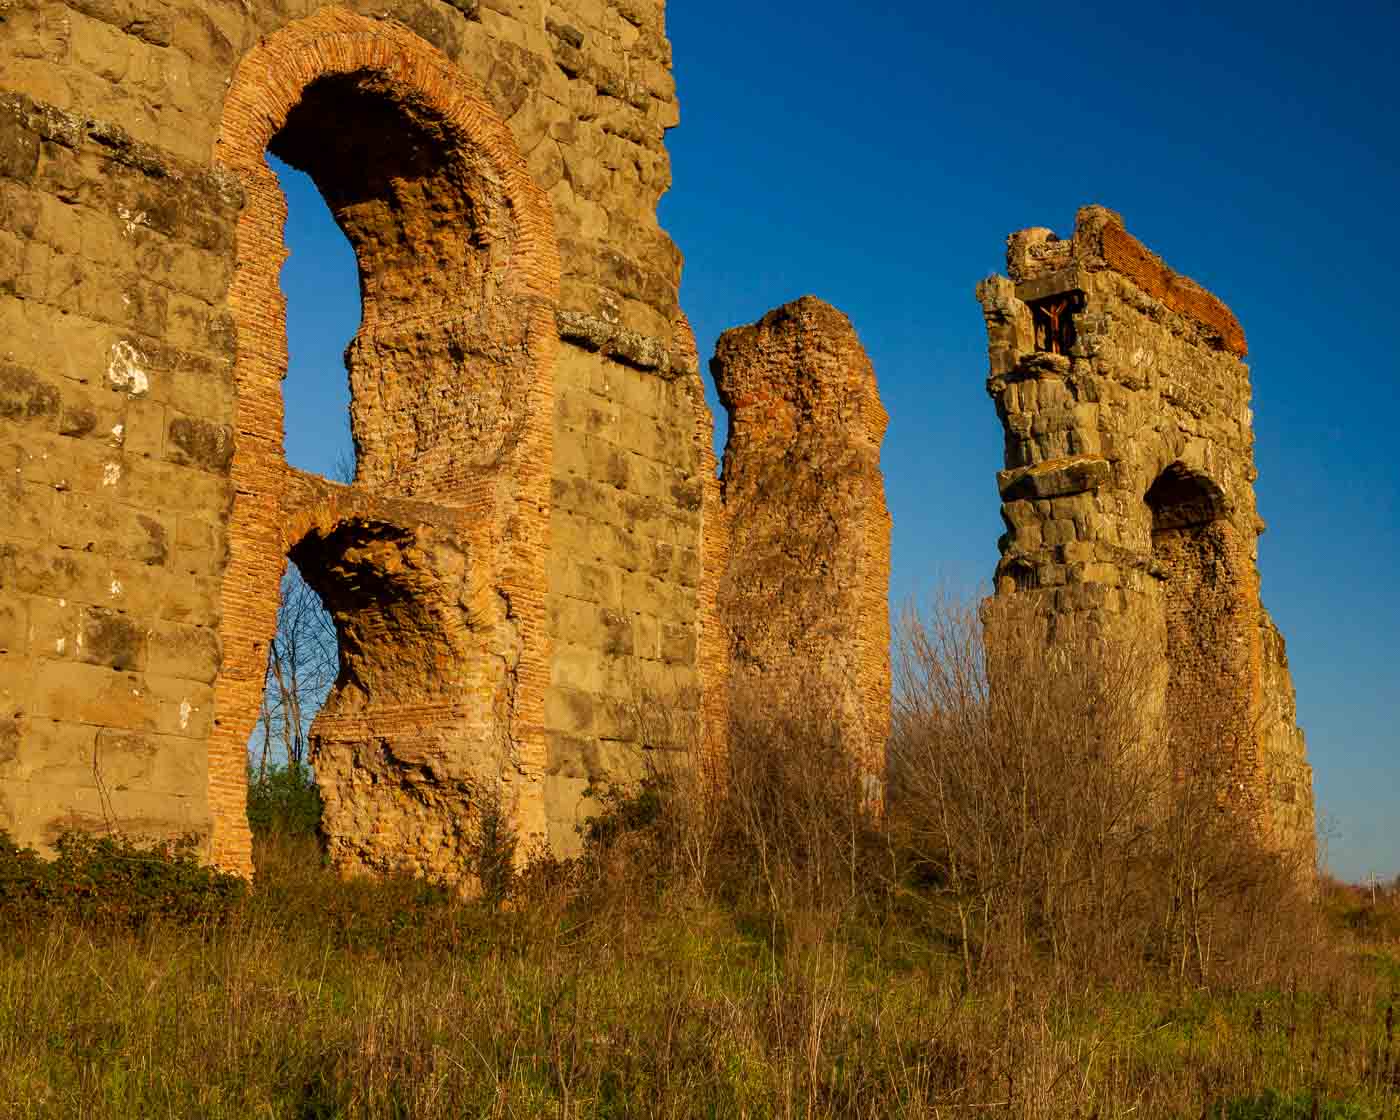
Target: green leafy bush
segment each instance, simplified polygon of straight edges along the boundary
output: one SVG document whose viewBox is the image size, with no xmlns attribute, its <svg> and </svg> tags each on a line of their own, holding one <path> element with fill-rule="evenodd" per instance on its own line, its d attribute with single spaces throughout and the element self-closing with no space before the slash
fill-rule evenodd
<svg viewBox="0 0 1400 1120">
<path fill-rule="evenodd" d="M 492 904 L 502 904 L 512 893 L 515 883 L 515 860 L 519 840 L 502 797 L 500 786 L 488 785 L 481 791 L 477 808 L 477 832 L 470 846 L 470 860 L 484 900 Z"/>
<path fill-rule="evenodd" d="M 315 835 L 319 828 L 323 806 L 321 796 L 310 767 L 303 763 L 273 764 L 254 769 L 250 765 L 248 781 L 248 817 L 250 826 L 255 834 Z"/>
<path fill-rule="evenodd" d="M 146 844 L 120 835 L 97 836 L 80 832 L 66 832 L 57 839 L 55 859 L 46 860 L 32 849 L 19 847 L 8 835 L 0 831 L 0 922 L 12 924 L 45 919 L 60 912 L 83 923 L 104 928 L 138 928 L 156 919 L 186 923 L 219 922 L 227 918 L 246 893 L 244 880 L 201 864 L 195 836 Z"/>
<path fill-rule="evenodd" d="M 601 806 L 601 811 L 583 822 L 578 828 L 586 843 L 597 848 L 606 848 L 622 836 L 651 828 L 662 818 L 668 797 L 673 793 L 673 782 L 665 775 L 648 775 L 634 785 L 611 785 L 587 788 L 584 795 L 596 798 Z"/>
</svg>

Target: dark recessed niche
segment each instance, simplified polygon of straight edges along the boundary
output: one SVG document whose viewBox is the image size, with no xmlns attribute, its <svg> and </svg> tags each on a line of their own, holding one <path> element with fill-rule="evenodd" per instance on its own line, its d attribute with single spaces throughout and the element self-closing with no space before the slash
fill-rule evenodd
<svg viewBox="0 0 1400 1120">
<path fill-rule="evenodd" d="M 1075 344 L 1076 336 L 1073 317 L 1083 307 L 1083 294 L 1072 290 L 1030 302 L 1035 336 L 1035 348 L 1038 352 L 1068 355 Z"/>
</svg>

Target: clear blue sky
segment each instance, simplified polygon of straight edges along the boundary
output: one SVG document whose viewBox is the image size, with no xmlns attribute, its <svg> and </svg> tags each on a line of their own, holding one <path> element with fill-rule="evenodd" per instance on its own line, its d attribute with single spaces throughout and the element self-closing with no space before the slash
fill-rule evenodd
<svg viewBox="0 0 1400 1120">
<path fill-rule="evenodd" d="M 682 298 L 706 357 L 718 332 L 810 291 L 849 313 L 872 357 L 891 421 L 883 455 L 894 521 L 893 601 L 946 589 L 972 596 L 985 589 L 997 556 L 1000 428 L 985 389 L 985 337 L 972 286 L 1001 265 L 1005 234 L 1032 224 L 1069 234 L 1077 206 L 1098 201 L 1121 212 L 1134 235 L 1231 305 L 1249 336 L 1256 422 L 1259 508 L 1271 527 L 1259 543 L 1264 599 L 1287 640 L 1332 869 L 1347 878 L 1400 873 L 1400 582 L 1389 568 L 1400 555 L 1400 475 L 1395 464 L 1400 391 L 1391 209 L 1400 198 L 1396 76 L 1400 12 L 1395 6 L 1001 4 L 942 6 L 901 0 L 873 13 L 827 0 L 771 5 L 673 2 L 669 17 L 683 121 L 668 137 L 675 179 L 660 218 L 687 258 Z M 285 286 L 290 298 L 289 457 L 324 472 L 345 440 L 343 350 L 359 319 L 353 259 L 315 195 L 285 173 L 292 201 Z"/>
</svg>

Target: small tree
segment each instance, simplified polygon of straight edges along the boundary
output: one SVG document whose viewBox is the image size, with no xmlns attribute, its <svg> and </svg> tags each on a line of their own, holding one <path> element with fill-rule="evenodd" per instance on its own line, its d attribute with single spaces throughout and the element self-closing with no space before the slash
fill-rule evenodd
<svg viewBox="0 0 1400 1120">
<path fill-rule="evenodd" d="M 288 769 L 299 770 L 306 765 L 309 725 L 328 694 L 338 672 L 338 645 L 334 625 L 318 596 L 293 565 L 289 567 L 281 586 L 276 635 L 270 643 L 263 696 L 254 740 L 260 740 L 258 768 L 260 777 L 278 754 Z"/>
<path fill-rule="evenodd" d="M 320 819 L 321 802 L 308 759 L 309 727 L 328 696 L 339 671 L 338 639 L 334 624 L 318 595 L 294 564 L 289 564 L 281 583 L 275 636 L 270 644 L 258 719 L 249 743 L 249 819 L 254 829 L 302 832 L 313 831 Z M 354 453 L 342 447 L 335 460 L 332 476 L 336 481 L 351 483 L 355 473 Z"/>
</svg>

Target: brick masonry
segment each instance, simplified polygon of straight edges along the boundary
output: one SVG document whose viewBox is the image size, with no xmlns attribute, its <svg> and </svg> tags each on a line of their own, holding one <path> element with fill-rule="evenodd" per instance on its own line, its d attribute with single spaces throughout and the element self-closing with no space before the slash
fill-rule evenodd
<svg viewBox="0 0 1400 1120">
<path fill-rule="evenodd" d="M 1178 275 L 1125 231 L 1121 217 L 1099 206 L 1080 210 L 1072 238 L 1060 240 L 1049 229 L 1026 229 L 1008 238 L 1008 277 L 991 277 L 977 288 L 988 328 L 991 369 L 987 385 L 1005 429 L 1005 468 L 998 476 L 1005 527 L 996 574 L 996 596 L 1036 607 L 1043 616 L 1083 615 L 1106 634 L 1125 627 L 1157 647 L 1161 711 L 1194 743 L 1207 722 L 1214 728 L 1225 798 L 1278 844 L 1311 852 L 1313 843 L 1312 785 L 1282 638 L 1260 602 L 1256 539 L 1265 527 L 1256 511 L 1250 386 L 1244 335 L 1230 309 L 1194 282 Z"/>
</svg>

